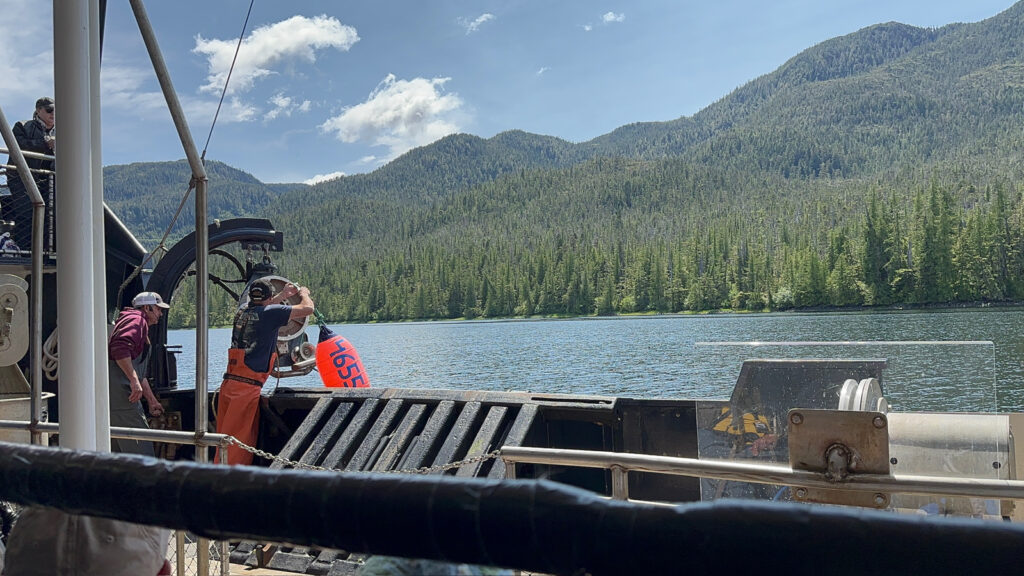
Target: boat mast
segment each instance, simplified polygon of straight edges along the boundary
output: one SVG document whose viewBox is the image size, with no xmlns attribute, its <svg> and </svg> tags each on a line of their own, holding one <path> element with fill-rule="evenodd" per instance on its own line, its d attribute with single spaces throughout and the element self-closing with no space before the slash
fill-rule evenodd
<svg viewBox="0 0 1024 576">
<path fill-rule="evenodd" d="M 97 440 L 97 450 L 110 451 L 109 378 L 107 356 L 107 319 L 105 237 L 104 219 L 102 145 L 100 92 L 101 44 L 101 31 L 100 0 L 90 0 L 89 5 L 89 51 L 90 65 L 89 102 L 94 103 L 90 108 L 92 164 L 92 198 L 93 283 L 97 305 L 93 306 L 94 337 L 97 352 L 95 370 Z"/>
<path fill-rule="evenodd" d="M 105 310 L 105 291 L 96 284 L 105 280 L 102 242 L 95 241 L 103 235 L 95 233 L 94 207 L 102 201 L 102 188 L 95 188 L 94 168 L 100 160 L 98 150 L 93 148 L 94 121 L 99 117 L 99 102 L 93 98 L 94 67 L 98 68 L 98 50 L 91 50 L 92 29 L 98 24 L 98 0 L 53 0 L 55 99 L 61 103 L 61 149 L 57 159 L 57 193 L 61 206 L 56 221 L 58 264 L 57 284 L 58 332 L 61 360 L 58 369 L 62 410 L 60 417 L 60 445 L 68 448 L 92 450 L 109 448 L 109 422 L 101 421 L 109 415 L 105 359 L 106 354 L 105 327 L 97 324 L 97 308 Z M 81 226 L 84 221 L 93 226 Z"/>
</svg>

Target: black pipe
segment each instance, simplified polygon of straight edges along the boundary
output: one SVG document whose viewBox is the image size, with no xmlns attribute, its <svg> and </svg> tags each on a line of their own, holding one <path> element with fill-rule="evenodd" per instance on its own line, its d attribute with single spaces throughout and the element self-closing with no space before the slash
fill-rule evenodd
<svg viewBox="0 0 1024 576">
<path fill-rule="evenodd" d="M 504 481 L 434 476 L 278 470 L 175 462 L 130 455 L 86 452 L 2 443 L 0 447 L 0 498 L 23 504 L 51 506 L 70 512 L 187 530 L 209 539 L 251 539 L 371 553 L 510 567 L 553 574 L 732 574 L 905 574 L 934 572 L 944 574 L 999 574 L 1018 570 L 1024 534 L 1021 526 L 997 521 L 941 518 L 834 507 L 733 500 L 668 507 L 606 500 L 592 493 L 549 481 Z"/>
</svg>

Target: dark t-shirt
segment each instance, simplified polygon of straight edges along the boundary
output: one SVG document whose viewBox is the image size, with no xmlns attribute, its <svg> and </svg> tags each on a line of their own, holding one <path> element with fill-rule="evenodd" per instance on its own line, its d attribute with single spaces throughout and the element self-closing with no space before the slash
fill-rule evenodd
<svg viewBox="0 0 1024 576">
<path fill-rule="evenodd" d="M 285 305 L 272 305 L 268 306 L 253 306 L 239 310 L 236 316 L 233 329 L 231 347 L 245 350 L 245 364 L 249 369 L 259 373 L 267 373 L 271 370 L 270 362 L 271 356 L 276 350 L 278 330 L 288 323 L 292 307 Z"/>
</svg>

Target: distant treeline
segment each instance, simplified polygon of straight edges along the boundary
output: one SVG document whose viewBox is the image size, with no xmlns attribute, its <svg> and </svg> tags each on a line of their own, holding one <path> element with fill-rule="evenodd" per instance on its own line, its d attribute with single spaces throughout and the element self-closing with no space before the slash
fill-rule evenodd
<svg viewBox="0 0 1024 576">
<path fill-rule="evenodd" d="M 753 226 L 696 226 L 688 236 L 652 234 L 643 240 L 629 234 L 614 234 L 615 224 L 606 234 L 555 228 L 523 246 L 497 238 L 479 239 L 469 247 L 435 241 L 410 245 L 381 259 L 363 260 L 357 268 L 303 268 L 299 274 L 316 291 L 318 307 L 333 320 L 354 322 L 547 315 L 606 315 L 626 313 L 724 310 L 765 311 L 806 307 L 949 303 L 1024 299 L 1024 214 L 1018 190 L 997 186 L 980 195 L 968 186 L 958 203 L 950 189 L 933 184 L 916 192 L 908 210 L 895 194 L 873 189 L 868 193 L 859 217 L 814 235 L 794 224 L 765 230 L 756 224 L 765 214 L 741 213 L 734 217 Z M 355 269 L 361 273 L 339 275 L 338 271 Z"/>
<path fill-rule="evenodd" d="M 941 184 L 937 176 L 890 188 L 847 181 L 727 177 L 666 163 L 624 170 L 623 160 L 605 160 L 586 173 L 523 173 L 466 191 L 440 208 L 419 208 L 380 217 L 378 235 L 338 242 L 340 221 L 321 209 L 322 223 L 290 235 L 311 236 L 280 258 L 281 274 L 311 287 L 318 309 L 332 321 L 349 322 L 718 311 L 769 311 L 816 307 L 881 306 L 1024 300 L 1024 211 L 1020 186 L 1008 182 Z M 171 315 L 172 325 L 191 326 L 193 314 L 189 287 Z M 216 293 L 210 307 L 214 324 L 229 324 L 233 306 Z M 428 225 L 421 222 L 424 212 L 434 220 Z M 503 222 L 494 222 L 491 213 L 503 214 Z"/>
</svg>

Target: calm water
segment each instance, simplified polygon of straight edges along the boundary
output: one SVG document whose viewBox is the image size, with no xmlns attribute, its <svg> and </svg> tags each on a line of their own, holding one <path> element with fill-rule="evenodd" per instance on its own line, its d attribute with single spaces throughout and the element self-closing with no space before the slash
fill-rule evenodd
<svg viewBox="0 0 1024 576">
<path fill-rule="evenodd" d="M 1024 310 L 990 309 L 959 311 L 822 314 L 780 314 L 595 318 L 562 320 L 406 323 L 331 326 L 356 346 L 374 387 L 510 390 L 553 393 L 701 399 L 728 398 L 743 359 L 780 357 L 885 358 L 889 362 L 884 378 L 886 397 L 899 410 L 985 411 L 1024 411 Z M 225 365 L 230 329 L 210 330 L 209 379 L 211 387 L 218 387 Z M 195 331 L 182 330 L 169 333 L 169 343 L 184 345 L 177 363 L 181 382 L 193 381 Z M 290 386 L 321 386 L 317 372 L 281 381 Z M 315 344 L 317 329 L 312 325 L 305 331 Z"/>
</svg>

